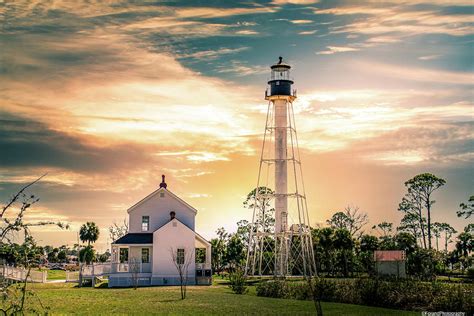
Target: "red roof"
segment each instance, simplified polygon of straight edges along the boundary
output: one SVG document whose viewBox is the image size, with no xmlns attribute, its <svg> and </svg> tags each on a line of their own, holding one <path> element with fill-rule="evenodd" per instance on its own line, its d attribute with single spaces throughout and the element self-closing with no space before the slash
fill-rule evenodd
<svg viewBox="0 0 474 316">
<path fill-rule="evenodd" d="M 374 260 L 377 261 L 405 261 L 405 251 L 401 250 L 379 250 L 374 252 Z"/>
</svg>

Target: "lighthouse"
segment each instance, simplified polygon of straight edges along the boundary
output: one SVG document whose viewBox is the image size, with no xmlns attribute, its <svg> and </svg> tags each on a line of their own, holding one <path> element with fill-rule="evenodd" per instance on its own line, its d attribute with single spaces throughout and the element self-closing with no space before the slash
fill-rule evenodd
<svg viewBox="0 0 474 316">
<path fill-rule="evenodd" d="M 275 140 L 274 144 L 275 160 L 275 232 L 280 233 L 287 230 L 288 205 L 287 190 L 288 181 L 287 179 L 288 175 L 287 171 L 288 161 L 287 145 L 288 125 L 288 106 L 296 97 L 296 92 L 291 90 L 293 82 L 290 78 L 290 72 L 291 66 L 282 62 L 282 57 L 279 57 L 279 62 L 271 66 L 271 75 L 268 82 L 269 88 L 266 93 L 265 99 L 273 103 L 274 111 L 274 126 Z"/>
<path fill-rule="evenodd" d="M 292 275 L 309 276 L 316 274 L 315 264 L 306 198 L 293 109 L 293 102 L 296 98 L 296 91 L 292 87 L 294 82 L 290 75 L 291 66 L 283 61 L 283 57 L 279 57 L 278 62 L 270 66 L 270 76 L 267 82 L 268 86 L 264 96 L 268 104 L 258 176 L 249 240 L 245 274 L 258 276 L 269 275 L 284 277 Z"/>
</svg>

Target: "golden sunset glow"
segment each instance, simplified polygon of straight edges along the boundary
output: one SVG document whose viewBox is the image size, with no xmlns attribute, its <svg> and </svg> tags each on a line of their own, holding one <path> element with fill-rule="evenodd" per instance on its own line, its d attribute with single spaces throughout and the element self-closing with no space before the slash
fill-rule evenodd
<svg viewBox="0 0 474 316">
<path fill-rule="evenodd" d="M 15 1 L 4 6 L 2 13 L 9 21 L 1 34 L 2 55 L 0 76 L 1 120 L 0 196 L 3 202 L 23 184 L 43 174 L 49 173 L 33 190 L 42 200 L 29 216 L 31 220 L 61 220 L 71 224 L 70 231 L 54 232 L 45 227 L 35 232 L 42 244 L 76 243 L 78 226 L 92 218 L 101 228 L 100 249 L 107 249 L 107 227 L 126 218 L 126 209 L 157 188 L 165 173 L 169 189 L 198 209 L 197 226 L 205 237 L 212 237 L 219 226 L 234 231 L 238 220 L 251 218 L 250 211 L 243 208 L 242 203 L 248 192 L 255 188 L 267 105 L 264 96 L 270 66 L 280 54 L 291 64 L 298 95 L 294 107 L 312 225 L 323 223 L 333 213 L 352 203 L 368 214 L 372 224 L 382 220 L 398 221 L 402 216 L 396 211 L 404 191 L 403 182 L 421 172 L 433 172 L 447 179 L 446 189 L 438 193 L 435 217 L 447 217 L 456 225 L 455 208 L 472 193 L 474 176 L 472 70 L 473 17 L 460 9 L 467 1 L 363 1 L 356 6 L 349 1 L 336 7 L 329 1 L 277 1 L 263 3 L 230 3 L 200 7 L 188 4 L 164 5 L 99 2 L 89 5 L 67 1 Z"/>
</svg>

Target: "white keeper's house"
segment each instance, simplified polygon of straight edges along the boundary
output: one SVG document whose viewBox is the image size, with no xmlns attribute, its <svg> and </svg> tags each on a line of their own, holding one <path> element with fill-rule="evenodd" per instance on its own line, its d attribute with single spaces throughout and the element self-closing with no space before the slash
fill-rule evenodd
<svg viewBox="0 0 474 316">
<path fill-rule="evenodd" d="M 197 210 L 167 189 L 164 176 L 159 188 L 131 207 L 127 211 L 129 215 L 129 233 L 112 243 L 112 264 L 109 276 L 109 287 L 118 287 L 131 286 L 135 283 L 142 286 L 153 285 L 180 285 L 180 276 L 176 264 L 184 264 L 189 262 L 187 269 L 187 284 L 211 284 L 211 246 L 209 242 L 195 231 L 195 219 Z M 202 255 L 196 256 L 196 252 Z"/>
</svg>

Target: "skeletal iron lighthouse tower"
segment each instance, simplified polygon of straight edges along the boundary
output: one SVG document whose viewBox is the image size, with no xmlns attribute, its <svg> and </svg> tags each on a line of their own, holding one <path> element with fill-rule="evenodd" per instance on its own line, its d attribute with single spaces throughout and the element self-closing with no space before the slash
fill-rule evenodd
<svg viewBox="0 0 474 316">
<path fill-rule="evenodd" d="M 268 82 L 269 86 L 265 94 L 265 99 L 269 101 L 258 176 L 257 188 L 253 205 L 253 215 L 249 238 L 245 275 L 271 275 L 282 277 L 295 275 L 310 276 L 316 273 L 315 264 L 303 178 L 293 108 L 293 102 L 296 98 L 296 91 L 292 89 L 293 80 L 290 76 L 291 65 L 283 63 L 281 56 L 279 62 L 271 66 L 271 76 Z"/>
</svg>

